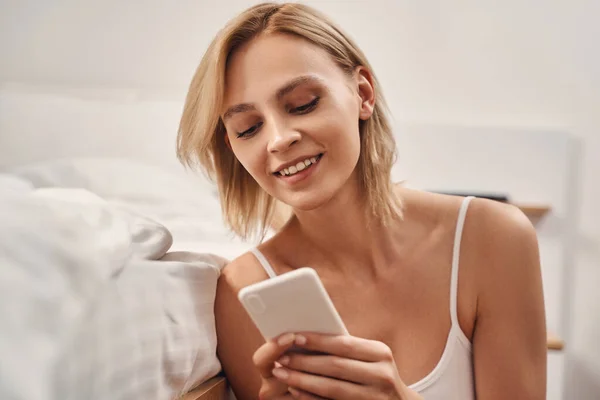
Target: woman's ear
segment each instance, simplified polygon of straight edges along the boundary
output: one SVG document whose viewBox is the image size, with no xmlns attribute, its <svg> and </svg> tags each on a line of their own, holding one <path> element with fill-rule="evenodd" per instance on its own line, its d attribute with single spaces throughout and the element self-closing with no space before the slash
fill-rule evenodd
<svg viewBox="0 0 600 400">
<path fill-rule="evenodd" d="M 362 120 L 366 120 L 370 118 L 373 113 L 375 102 L 375 92 L 374 88 L 373 77 L 370 71 L 364 67 L 360 66 L 356 68 L 356 75 L 358 90 L 358 94 L 360 98 L 359 118 Z"/>
</svg>

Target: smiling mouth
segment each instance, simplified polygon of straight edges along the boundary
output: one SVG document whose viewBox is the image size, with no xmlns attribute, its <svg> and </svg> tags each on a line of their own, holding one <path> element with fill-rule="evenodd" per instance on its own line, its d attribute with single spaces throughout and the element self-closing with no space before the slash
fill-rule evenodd
<svg viewBox="0 0 600 400">
<path fill-rule="evenodd" d="M 323 155 L 323 153 L 321 153 L 316 156 L 310 157 L 302 161 L 300 161 L 295 165 L 287 167 L 281 170 L 274 173 L 277 176 L 281 176 L 285 177 L 292 176 L 307 169 L 308 169 L 314 165 L 319 162 Z"/>
</svg>

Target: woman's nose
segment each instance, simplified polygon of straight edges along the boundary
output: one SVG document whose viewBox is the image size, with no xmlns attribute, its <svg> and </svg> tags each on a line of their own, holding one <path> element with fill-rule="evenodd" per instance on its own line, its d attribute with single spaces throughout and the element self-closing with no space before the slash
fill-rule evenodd
<svg viewBox="0 0 600 400">
<path fill-rule="evenodd" d="M 292 146 L 297 143 L 301 140 L 301 135 L 298 131 L 291 129 L 285 127 L 280 125 L 278 126 L 274 124 L 272 126 L 272 131 L 268 146 L 268 151 L 272 153 L 279 152 L 284 152 Z"/>
</svg>

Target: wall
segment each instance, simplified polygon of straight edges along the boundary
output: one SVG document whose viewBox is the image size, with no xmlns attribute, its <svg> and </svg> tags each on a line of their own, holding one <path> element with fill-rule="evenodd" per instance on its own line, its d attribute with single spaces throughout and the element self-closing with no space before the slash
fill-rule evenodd
<svg viewBox="0 0 600 400">
<path fill-rule="evenodd" d="M 600 113 L 600 52 L 598 48 L 600 3 L 592 0 L 554 1 L 482 0 L 444 1 L 370 0 L 310 1 L 332 16 L 353 35 L 369 56 L 381 80 L 390 104 L 398 120 L 432 123 L 546 128 L 571 132 L 579 140 L 581 157 L 573 178 L 580 190 L 571 196 L 575 214 L 575 239 L 569 249 L 573 263 L 565 276 L 564 319 L 567 346 L 566 399 L 598 399 L 600 376 L 600 253 L 600 214 L 596 209 L 600 203 Z M 196 0 L 167 1 L 149 0 L 140 1 L 4 0 L 0 5 L 0 82 L 68 88 L 120 97 L 152 97 L 181 100 L 202 51 L 225 19 L 252 1 L 219 2 Z"/>
</svg>

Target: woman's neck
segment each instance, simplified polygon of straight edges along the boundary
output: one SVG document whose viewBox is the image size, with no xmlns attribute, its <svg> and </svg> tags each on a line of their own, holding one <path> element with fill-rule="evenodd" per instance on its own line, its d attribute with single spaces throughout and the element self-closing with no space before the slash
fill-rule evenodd
<svg viewBox="0 0 600 400">
<path fill-rule="evenodd" d="M 327 203 L 315 210 L 295 212 L 294 230 L 302 235 L 313 248 L 329 261 L 343 270 L 352 273 L 349 269 L 358 266 L 363 269 L 367 266 L 375 275 L 377 266 L 388 265 L 397 258 L 399 225 L 394 222 L 386 225 L 368 212 L 369 206 L 360 191 L 357 184 L 343 189 Z"/>
</svg>

